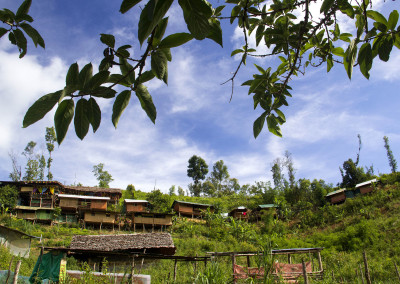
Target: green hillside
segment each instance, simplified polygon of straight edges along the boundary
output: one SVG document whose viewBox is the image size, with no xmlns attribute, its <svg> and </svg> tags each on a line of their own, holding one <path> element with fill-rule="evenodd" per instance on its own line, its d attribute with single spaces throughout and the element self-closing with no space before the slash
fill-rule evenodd
<svg viewBox="0 0 400 284">
<path fill-rule="evenodd" d="M 266 251 L 272 249 L 323 247 L 322 258 L 325 274 L 324 281 L 310 280 L 310 283 L 362 283 L 359 266 L 363 266 L 362 251 L 367 253 L 372 283 L 393 283 L 398 281 L 394 264 L 400 264 L 400 186 L 396 181 L 397 175 L 381 177 L 383 183 L 369 195 L 359 195 L 339 205 L 325 205 L 317 208 L 313 203 L 302 202 L 301 206 L 284 205 L 276 218 L 273 213 L 265 214 L 259 224 L 224 218 L 219 214 L 207 213 L 203 222 L 194 222 L 181 218 L 175 218 L 171 231 L 177 250 L 176 255 L 189 256 L 204 256 L 206 252 L 251 251 Z M 68 246 L 74 234 L 100 234 L 127 233 L 126 231 L 118 231 L 87 229 L 83 230 L 76 225 L 65 225 L 43 226 L 16 219 L 3 214 L 0 220 L 1 224 L 18 229 L 28 234 L 42 236 L 44 246 Z M 231 259 L 227 257 L 220 257 L 216 264 L 208 264 L 205 271 L 203 263 L 179 263 L 177 273 L 177 283 L 228 283 L 232 272 Z M 215 204 L 221 208 L 238 205 L 252 206 L 261 202 L 265 196 L 259 195 L 245 197 L 235 194 L 228 197 L 198 198 L 185 197 L 187 201 Z M 173 283 L 173 274 L 174 262 L 170 260 L 156 261 L 149 267 L 144 268 L 140 273 L 152 275 L 152 283 Z M 39 242 L 35 240 L 30 258 L 22 260 L 21 274 L 29 276 L 39 253 Z M 12 256 L 0 245 L 0 270 L 7 270 Z M 73 259 L 68 259 L 68 269 L 85 269 Z M 255 258 L 251 260 L 254 266 L 259 261 Z M 301 262 L 300 258 L 295 257 L 293 262 Z M 245 260 L 238 259 L 239 264 L 245 264 Z M 206 282 L 212 278 L 217 282 Z M 166 199 L 171 196 L 161 195 Z"/>
</svg>

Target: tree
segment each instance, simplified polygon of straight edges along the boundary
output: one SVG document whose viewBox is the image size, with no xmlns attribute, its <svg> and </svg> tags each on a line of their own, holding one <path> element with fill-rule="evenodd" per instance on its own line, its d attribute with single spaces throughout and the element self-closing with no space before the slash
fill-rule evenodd
<svg viewBox="0 0 400 284">
<path fill-rule="evenodd" d="M 290 152 L 289 151 L 285 151 L 285 164 L 287 168 L 289 180 L 289 187 L 292 188 L 295 186 L 295 170 L 294 168 L 292 156 Z"/>
<path fill-rule="evenodd" d="M 182 187 L 178 186 L 178 195 L 180 196 L 184 196 L 185 194 L 185 193 Z"/>
<path fill-rule="evenodd" d="M 212 182 L 217 193 L 220 195 L 228 193 L 229 190 L 224 190 L 227 188 L 227 184 L 226 184 L 230 176 L 228 171 L 228 167 L 225 165 L 223 160 L 219 160 L 213 165 L 213 169 L 211 173 L 210 180 Z"/>
<path fill-rule="evenodd" d="M 198 181 L 205 179 L 206 176 L 208 172 L 208 166 L 204 160 L 200 157 L 194 155 L 188 160 L 188 164 L 187 175 L 193 179 L 195 185 L 196 185 L 200 182 Z"/>
<path fill-rule="evenodd" d="M 171 197 L 167 194 L 163 194 L 159 189 L 154 189 L 154 190 L 150 192 L 147 196 L 147 200 L 151 203 L 153 207 L 152 210 L 155 212 L 163 213 L 167 213 L 171 211 L 172 201 Z"/>
<path fill-rule="evenodd" d="M 35 155 L 34 148 L 35 150 L 36 142 L 32 141 L 30 141 L 25 148 L 23 153 L 21 154 L 26 157 L 27 161 L 25 168 L 25 174 L 23 178 L 23 180 L 29 181 L 38 180 L 38 178 L 40 174 L 40 168 L 39 161 Z"/>
<path fill-rule="evenodd" d="M 343 168 L 344 169 L 340 168 L 342 177 L 342 183 L 339 185 L 344 188 L 354 188 L 357 184 L 367 180 L 371 178 L 372 177 L 369 173 L 365 174 L 363 167 L 357 167 L 355 163 L 354 163 L 352 159 L 349 159 L 343 163 Z"/>
<path fill-rule="evenodd" d="M 93 171 L 92 171 L 99 182 L 99 187 L 105 188 L 109 188 L 109 183 L 113 181 L 115 179 L 113 179 L 111 174 L 104 170 L 104 165 L 103 163 L 99 163 L 98 165 L 93 166 Z"/>
<path fill-rule="evenodd" d="M 9 208 L 11 209 L 15 207 L 17 203 L 18 194 L 18 190 L 13 186 L 8 185 L 0 187 L 0 205 L 2 209 L 6 209 Z"/>
<path fill-rule="evenodd" d="M 22 172 L 21 167 L 18 163 L 16 154 L 15 153 L 11 151 L 10 153 L 9 151 L 9 156 L 11 160 L 12 164 L 13 170 L 9 175 L 10 179 L 13 181 L 20 181 L 22 177 Z"/>
<path fill-rule="evenodd" d="M 273 162 L 271 170 L 274 184 L 274 189 L 277 190 L 281 190 L 284 188 L 285 180 L 283 172 L 282 173 L 284 166 L 284 160 L 283 162 L 280 158 L 276 158 Z"/>
<path fill-rule="evenodd" d="M 49 155 L 47 162 L 47 166 L 48 172 L 47 177 L 50 182 L 53 178 L 53 174 L 51 172 L 51 164 L 53 161 L 52 157 L 52 153 L 54 150 L 54 145 L 56 141 L 57 141 L 54 127 L 46 127 L 46 132 L 45 137 L 46 145 Z"/>
<path fill-rule="evenodd" d="M 280 60 L 280 64 L 271 63 L 272 67 L 255 65 L 256 71 L 252 78 L 241 84 L 249 87 L 248 94 L 253 95 L 254 108 L 261 107 L 261 113 L 252 126 L 255 138 L 259 135 L 266 121 L 269 132 L 282 137 L 280 126 L 287 121 L 281 107 L 288 106 L 287 98 L 292 96 L 289 84 L 293 77 L 304 73 L 308 67 L 326 67 L 328 73 L 335 64 L 341 64 L 351 80 L 355 65 L 368 80 L 374 60 L 388 61 L 393 47 L 400 48 L 400 28 L 398 24 L 399 12 L 393 9 L 387 18 L 373 8 L 373 1 L 363 0 L 355 2 L 353 6 L 350 0 L 323 0 L 321 5 L 319 1 L 310 0 L 296 1 L 226 0 L 227 5 L 215 7 L 205 0 L 178 0 L 188 31 L 163 36 L 169 23 L 166 15 L 174 0 L 147 0 L 142 7 L 138 7 L 139 0 L 123 0 L 119 11 L 124 14 L 133 9 L 139 12 L 137 44 L 144 45 L 144 52 L 133 58 L 129 52 L 130 45 L 116 46 L 115 37 L 110 34 L 101 34 L 100 40 L 105 46 L 103 59 L 98 67 L 99 72 L 93 75 L 93 66 L 90 62 L 80 69 L 77 63 L 71 64 L 66 76 L 66 85 L 62 89 L 43 96 L 29 108 L 24 118 L 23 127 L 28 126 L 43 118 L 56 104 L 55 125 L 58 144 L 62 142 L 73 119 L 76 135 L 83 140 L 91 125 L 94 132 L 98 129 L 101 119 L 101 112 L 96 100 L 100 98 L 113 99 L 114 103 L 111 120 L 116 128 L 123 111 L 130 102 L 132 92 L 137 96 L 142 107 L 151 121 L 155 123 L 157 112 L 151 96 L 144 84 L 150 80 L 157 79 L 168 83 L 168 62 L 172 61 L 171 49 L 184 44 L 194 39 L 199 40 L 210 39 L 223 46 L 221 20 L 229 20 L 231 24 L 235 23 L 242 31 L 244 40 L 242 47 L 233 51 L 231 57 L 241 55 L 241 60 L 229 81 L 233 84 L 240 69 L 245 65 L 248 58 L 272 56 Z M 26 39 L 20 28 L 33 40 L 34 44 L 44 47 L 44 41 L 38 32 L 26 22 L 34 20 L 28 14 L 31 0 L 25 0 L 16 14 L 6 9 L 0 11 L 0 20 L 8 27 L 0 29 L 0 36 L 8 35 L 11 43 L 19 48 L 21 58 L 26 52 Z M 255 37 L 256 46 L 265 45 L 269 53 L 261 54 L 249 44 L 249 36 Z M 353 25 L 355 35 L 343 31 L 343 23 Z M 120 72 L 111 74 L 113 65 L 119 67 Z M 151 70 L 144 71 L 145 64 L 151 66 Z M 117 96 L 117 86 L 124 88 Z M 345 18 L 343 22 L 339 20 L 339 15 Z"/>
<path fill-rule="evenodd" d="M 175 185 L 172 185 L 169 190 L 169 195 L 172 196 L 176 196 L 175 189 Z"/>
<path fill-rule="evenodd" d="M 126 190 L 126 194 L 125 199 L 135 199 L 135 194 L 136 190 L 134 186 L 134 185 L 131 184 L 127 186 Z"/>
<path fill-rule="evenodd" d="M 384 145 L 387 152 L 387 156 L 389 161 L 389 163 L 392 173 L 395 173 L 397 170 L 397 163 L 392 152 L 390 148 L 389 142 L 389 138 L 386 136 L 383 137 L 383 138 L 385 145 Z"/>
</svg>

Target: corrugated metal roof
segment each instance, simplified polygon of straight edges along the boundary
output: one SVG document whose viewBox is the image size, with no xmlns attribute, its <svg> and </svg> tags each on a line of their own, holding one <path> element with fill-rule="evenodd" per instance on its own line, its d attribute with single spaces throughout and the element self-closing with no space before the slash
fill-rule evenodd
<svg viewBox="0 0 400 284">
<path fill-rule="evenodd" d="M 325 196 L 327 197 L 340 193 L 344 192 L 346 189 L 344 188 L 342 189 L 340 189 L 329 193 Z"/>
<path fill-rule="evenodd" d="M 127 203 L 150 203 L 146 200 L 142 200 L 128 199 L 123 200 Z"/>
<path fill-rule="evenodd" d="M 24 206 L 19 205 L 15 207 L 15 209 L 30 210 L 36 211 L 39 210 L 54 210 L 54 208 L 40 207 L 38 207 Z"/>
<path fill-rule="evenodd" d="M 172 207 L 173 207 L 175 203 L 180 203 L 194 205 L 200 206 L 213 207 L 213 205 L 207 204 L 193 203 L 195 202 L 180 201 L 174 200 L 173 205 L 172 203 Z"/>
<path fill-rule="evenodd" d="M 58 197 L 61 198 L 71 198 L 82 199 L 99 200 L 110 200 L 110 197 L 104 197 L 92 196 L 80 195 L 62 194 L 58 194 Z"/>
<path fill-rule="evenodd" d="M 278 207 L 278 205 L 272 204 L 261 204 L 263 205 L 258 205 L 258 207 L 262 209 L 265 208 L 273 208 Z"/>
<path fill-rule="evenodd" d="M 371 179 L 373 180 L 366 181 L 362 183 L 360 183 L 355 186 L 356 188 L 366 185 L 371 184 L 378 181 L 376 180 L 378 179 Z"/>
</svg>

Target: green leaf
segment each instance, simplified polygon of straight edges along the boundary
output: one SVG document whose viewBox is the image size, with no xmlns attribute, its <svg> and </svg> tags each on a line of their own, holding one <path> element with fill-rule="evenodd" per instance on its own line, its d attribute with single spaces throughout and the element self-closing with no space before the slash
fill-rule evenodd
<svg viewBox="0 0 400 284">
<path fill-rule="evenodd" d="M 208 21 L 211 17 L 213 12 L 212 8 L 208 2 L 204 0 L 178 0 L 179 4 L 183 11 L 185 21 L 190 32 L 197 40 L 202 40 L 208 36 L 212 28 L 211 23 Z"/>
<path fill-rule="evenodd" d="M 112 121 L 115 128 L 117 128 L 117 125 L 122 114 L 122 113 L 128 105 L 131 97 L 131 91 L 129 90 L 124 90 L 117 96 L 113 105 Z"/>
<path fill-rule="evenodd" d="M 127 78 L 120 74 L 112 74 L 111 76 L 110 74 L 108 81 L 106 82 L 112 83 L 119 84 L 123 86 L 130 87 L 131 84 L 128 81 L 127 83 Z"/>
<path fill-rule="evenodd" d="M 390 55 L 393 45 L 393 39 L 389 36 L 387 36 L 382 39 L 378 49 L 379 58 L 383 61 L 387 62 L 389 59 Z"/>
<path fill-rule="evenodd" d="M 282 134 L 280 128 L 276 119 L 274 115 L 269 115 L 266 120 L 267 120 L 268 130 L 275 135 L 279 137 L 282 137 Z"/>
<path fill-rule="evenodd" d="M 67 73 L 66 80 L 66 85 L 74 85 L 74 86 L 79 84 L 79 67 L 77 63 L 72 63 Z"/>
<path fill-rule="evenodd" d="M 20 53 L 19 58 L 23 58 L 26 53 L 27 49 L 27 41 L 24 35 L 20 29 L 15 29 L 14 32 L 16 43 L 20 51 Z"/>
<path fill-rule="evenodd" d="M 367 13 L 367 17 L 371 18 L 371 19 L 375 20 L 375 21 L 385 25 L 386 26 L 388 26 L 388 23 L 386 19 L 383 15 L 376 11 L 370 10 L 368 10 Z"/>
<path fill-rule="evenodd" d="M 256 139 L 262 130 L 266 119 L 266 116 L 268 112 L 264 112 L 261 116 L 256 119 L 253 124 L 253 134 Z"/>
<path fill-rule="evenodd" d="M 152 100 L 152 98 L 147 89 L 144 85 L 141 84 L 137 86 L 136 91 L 136 95 L 138 98 L 140 102 L 142 108 L 146 113 L 153 123 L 155 123 L 156 118 L 157 114 L 156 109 Z"/>
<path fill-rule="evenodd" d="M 162 79 L 164 76 L 167 66 L 167 59 L 164 53 L 159 51 L 155 51 L 157 52 L 153 52 L 151 56 L 151 68 L 154 74 L 158 79 Z"/>
<path fill-rule="evenodd" d="M 25 0 L 20 6 L 17 11 L 16 16 L 16 17 L 20 17 L 20 16 L 28 14 L 32 1 L 30 0 Z"/>
<path fill-rule="evenodd" d="M 223 42 L 222 31 L 219 20 L 214 19 L 210 19 L 210 31 L 208 35 L 206 37 L 212 40 L 218 44 L 222 47 L 223 47 Z"/>
<path fill-rule="evenodd" d="M 65 100 L 60 103 L 57 109 L 54 117 L 55 127 L 57 138 L 58 145 L 59 144 L 61 144 L 65 137 L 68 130 L 68 128 L 71 122 L 74 115 L 74 103 L 73 99 L 68 99 L 70 100 Z"/>
<path fill-rule="evenodd" d="M 191 34 L 187 33 L 174 33 L 176 34 L 172 34 L 164 38 L 160 43 L 158 47 L 161 48 L 173 48 L 181 45 L 193 39 L 193 37 Z"/>
<path fill-rule="evenodd" d="M 239 53 L 243 53 L 245 51 L 241 49 L 237 49 L 233 51 L 232 50 L 231 57 Z"/>
<path fill-rule="evenodd" d="M 7 29 L 0 27 L 0 38 L 5 35 L 8 31 Z"/>
<path fill-rule="evenodd" d="M 100 38 L 101 42 L 105 44 L 111 48 L 114 48 L 115 46 L 115 37 L 113 35 L 109 34 L 100 34 L 101 36 Z"/>
<path fill-rule="evenodd" d="M 389 16 L 388 23 L 387 25 L 388 29 L 392 30 L 394 31 L 396 27 L 399 17 L 399 14 L 397 10 L 393 10 Z"/>
<path fill-rule="evenodd" d="M 88 101 L 87 108 L 87 116 L 89 121 L 92 126 L 93 130 L 93 132 L 96 132 L 100 125 L 101 119 L 101 111 L 95 99 L 91 97 Z"/>
<path fill-rule="evenodd" d="M 370 76 L 369 71 L 372 67 L 373 58 L 372 55 L 372 49 L 370 43 L 366 42 L 368 43 L 365 43 L 361 46 L 358 57 L 358 61 L 360 68 L 361 73 L 362 73 L 368 80 Z"/>
<path fill-rule="evenodd" d="M 280 117 L 285 123 L 286 121 L 286 120 L 285 116 L 282 111 L 278 110 L 280 109 L 275 109 L 276 114 L 277 112 L 278 117 Z"/>
<path fill-rule="evenodd" d="M 331 54 L 329 54 L 326 59 L 327 63 L 327 72 L 329 72 L 333 66 L 333 59 Z"/>
<path fill-rule="evenodd" d="M 158 24 L 155 30 L 155 31 L 153 39 L 153 46 L 158 46 L 162 39 L 164 35 L 168 22 L 168 17 L 164 18 L 158 23 Z"/>
<path fill-rule="evenodd" d="M 142 84 L 148 81 L 153 79 L 155 76 L 153 72 L 151 71 L 146 71 L 141 74 L 141 75 L 138 79 L 136 83 L 138 86 L 138 84 Z"/>
<path fill-rule="evenodd" d="M 116 91 L 108 87 L 101 86 L 91 91 L 91 95 L 93 96 L 105 98 L 111 98 L 115 97 Z"/>
<path fill-rule="evenodd" d="M 147 39 L 154 29 L 163 18 L 166 13 L 169 9 L 173 1 L 174 0 L 164 0 L 162 1 L 150 0 L 146 5 L 142 11 L 140 17 L 138 29 L 138 38 L 141 45 Z"/>
<path fill-rule="evenodd" d="M 170 63 L 172 60 L 172 56 L 171 52 L 169 48 L 162 48 L 164 49 L 159 49 L 160 52 L 164 53 L 165 56 Z"/>
<path fill-rule="evenodd" d="M 131 85 L 132 84 L 135 82 L 135 73 L 132 66 L 128 63 L 126 59 L 120 58 L 119 62 L 120 64 L 120 69 L 123 76 L 126 76 L 125 81 Z"/>
<path fill-rule="evenodd" d="M 92 77 L 93 71 L 93 67 L 91 63 L 89 63 L 83 67 L 79 74 L 79 85 L 80 85 L 82 90 L 86 90 L 88 88 L 86 88 L 89 81 Z"/>
<path fill-rule="evenodd" d="M 335 47 L 333 48 L 332 49 L 332 53 L 337 56 L 344 57 L 345 53 L 342 47 Z"/>
<path fill-rule="evenodd" d="M 106 83 L 109 77 L 110 72 L 108 71 L 100 71 L 100 72 L 96 74 L 91 78 L 90 79 L 88 83 L 88 89 L 92 90 L 97 88 L 101 86 L 102 84 Z"/>
<path fill-rule="evenodd" d="M 320 9 L 320 13 L 322 13 L 327 14 L 327 13 L 334 3 L 334 0 L 324 0 L 322 4 Z"/>
<path fill-rule="evenodd" d="M 75 131 L 77 136 L 82 140 L 86 135 L 89 129 L 89 125 L 90 123 L 88 117 L 88 102 L 86 99 L 82 98 L 77 102 L 76 107 L 74 121 Z"/>
<path fill-rule="evenodd" d="M 345 53 L 343 64 L 344 62 L 344 65 L 345 69 L 348 75 L 349 79 L 351 79 L 352 75 L 353 68 L 355 61 L 357 53 L 357 48 L 356 39 L 354 39 L 350 44 Z"/>
<path fill-rule="evenodd" d="M 45 44 L 43 39 L 36 29 L 35 29 L 30 25 L 26 23 L 21 23 L 20 25 L 21 27 L 25 32 L 32 40 L 34 43 L 34 44 L 36 48 L 38 44 L 43 48 L 45 48 Z"/>
<path fill-rule="evenodd" d="M 59 90 L 59 91 L 45 95 L 40 98 L 29 108 L 24 117 L 23 122 L 23 129 L 43 118 L 54 106 L 58 102 L 60 97 L 62 93 L 62 90 Z"/>
<path fill-rule="evenodd" d="M 17 41 L 16 43 L 16 39 L 15 36 L 13 32 L 9 32 L 9 40 L 12 44 L 16 45 Z"/>
<path fill-rule="evenodd" d="M 133 7 L 140 2 L 142 1 L 140 0 L 123 0 L 121 4 L 120 9 L 119 11 L 123 14 L 130 10 Z"/>
</svg>

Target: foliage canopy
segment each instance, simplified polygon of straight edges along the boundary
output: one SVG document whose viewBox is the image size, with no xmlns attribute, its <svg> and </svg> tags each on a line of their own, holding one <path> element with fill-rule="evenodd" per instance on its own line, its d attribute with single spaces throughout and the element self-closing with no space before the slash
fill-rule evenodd
<svg viewBox="0 0 400 284">
<path fill-rule="evenodd" d="M 400 48 L 400 27 L 398 23 L 399 14 L 397 10 L 392 10 L 387 18 L 373 8 L 373 0 L 325 0 L 321 2 L 314 0 L 275 0 L 271 1 L 251 0 L 226 0 L 226 5 L 214 6 L 205 0 L 177 0 L 187 26 L 188 30 L 164 36 L 168 23 L 166 15 L 174 1 L 170 0 L 160 1 L 123 0 L 120 7 L 121 15 L 133 9 L 141 10 L 138 25 L 138 44 L 143 47 L 144 52 L 136 58 L 132 57 L 129 51 L 130 45 L 116 45 L 115 37 L 111 34 L 101 34 L 100 40 L 105 46 L 98 73 L 94 74 L 91 62 L 80 68 L 77 63 L 71 64 L 67 74 L 64 88 L 40 97 L 28 110 L 23 121 L 23 127 L 27 127 L 41 119 L 53 108 L 58 105 L 54 118 L 58 144 L 62 142 L 73 119 L 76 134 L 81 140 L 85 137 L 91 125 L 94 132 L 99 128 L 101 120 L 101 111 L 97 99 L 114 99 L 112 122 L 116 128 L 120 118 L 134 94 L 151 121 L 155 123 L 157 112 L 151 96 L 144 83 L 156 78 L 168 84 L 168 62 L 172 61 L 171 49 L 182 45 L 194 39 L 199 40 L 210 39 L 223 47 L 221 21 L 226 20 L 238 26 L 243 32 L 244 40 L 242 48 L 232 51 L 231 56 L 241 55 L 241 59 L 236 70 L 228 81 L 233 83 L 240 68 L 245 65 L 248 57 L 278 57 L 281 62 L 277 68 L 255 65 L 256 71 L 252 78 L 243 83 L 254 100 L 254 109 L 261 107 L 261 115 L 254 121 L 253 128 L 254 136 L 258 137 L 266 121 L 269 132 L 282 137 L 280 126 L 287 121 L 281 108 L 288 105 L 287 98 L 292 96 L 292 89 L 289 84 L 293 76 L 304 74 L 307 67 L 320 67 L 325 64 L 328 73 L 335 64 L 341 64 L 350 79 L 356 66 L 365 77 L 369 78 L 374 59 L 388 61 L 393 47 Z M 10 42 L 18 47 L 22 58 L 26 53 L 27 41 L 22 30 L 30 37 L 36 46 L 45 47 L 43 37 L 29 24 L 34 20 L 28 14 L 32 0 L 25 0 L 16 13 L 6 9 L 0 10 L 0 19 L 8 28 L 0 28 L 0 36 L 8 35 Z M 263 55 L 249 45 L 249 36 L 255 36 L 256 46 L 265 45 L 269 51 Z M 342 31 L 348 23 L 352 24 L 352 33 Z M 114 66 L 119 66 L 120 73 L 111 73 L 109 69 Z M 114 88 L 118 85 L 125 88 L 118 94 Z M 144 66 L 149 63 L 152 69 L 145 71 Z M 390 5 L 390 1 L 383 4 Z"/>
</svg>

